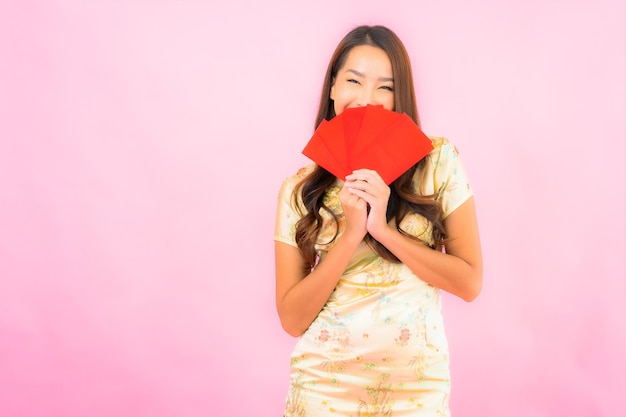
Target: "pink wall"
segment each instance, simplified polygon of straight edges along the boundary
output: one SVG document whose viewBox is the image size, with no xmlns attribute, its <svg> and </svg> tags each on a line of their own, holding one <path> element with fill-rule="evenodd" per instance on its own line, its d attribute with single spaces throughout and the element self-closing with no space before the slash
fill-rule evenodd
<svg viewBox="0 0 626 417">
<path fill-rule="evenodd" d="M 447 296 L 444 304 L 452 353 L 453 392 L 452 407 L 455 417 L 626 416 L 625 247 L 625 5 L 620 1 L 464 1 L 255 2 L 167 1 L 9 1 L 0 2 L 0 416 L 61 417 L 279 416 L 288 385 L 288 356 L 295 340 L 281 331 L 273 305 L 273 228 L 275 199 L 280 181 L 307 160 L 298 153 L 309 138 L 323 70 L 335 44 L 346 31 L 358 23 L 383 23 L 398 31 L 413 57 L 423 124 L 427 133 L 450 137 L 461 151 L 476 192 L 486 265 L 484 292 L 471 305 Z"/>
</svg>

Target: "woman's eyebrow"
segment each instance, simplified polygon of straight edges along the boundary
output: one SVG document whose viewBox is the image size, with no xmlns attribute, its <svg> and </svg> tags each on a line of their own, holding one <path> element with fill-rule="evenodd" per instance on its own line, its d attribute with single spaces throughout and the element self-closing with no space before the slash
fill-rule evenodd
<svg viewBox="0 0 626 417">
<path fill-rule="evenodd" d="M 354 74 L 357 76 L 362 78 L 366 76 L 362 73 L 356 70 L 352 69 L 347 69 L 346 72 L 349 72 Z M 393 77 L 379 77 L 379 81 L 386 82 L 392 82 L 394 81 Z"/>
<path fill-rule="evenodd" d="M 349 72 L 355 74 L 355 75 L 360 77 L 364 77 L 364 74 L 356 70 L 352 69 L 347 69 L 346 72 Z"/>
</svg>

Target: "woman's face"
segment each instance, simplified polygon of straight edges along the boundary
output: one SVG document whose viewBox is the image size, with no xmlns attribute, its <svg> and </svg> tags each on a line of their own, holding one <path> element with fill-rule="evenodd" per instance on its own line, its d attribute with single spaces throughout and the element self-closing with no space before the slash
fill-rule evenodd
<svg viewBox="0 0 626 417">
<path fill-rule="evenodd" d="M 330 92 L 330 97 L 334 102 L 335 115 L 340 115 L 345 108 L 361 107 L 367 105 L 381 105 L 388 110 L 394 110 L 394 88 L 392 67 L 390 60 L 385 51 L 379 48 L 368 45 L 361 45 L 351 49 L 346 58 L 345 63 L 338 71 Z"/>
</svg>

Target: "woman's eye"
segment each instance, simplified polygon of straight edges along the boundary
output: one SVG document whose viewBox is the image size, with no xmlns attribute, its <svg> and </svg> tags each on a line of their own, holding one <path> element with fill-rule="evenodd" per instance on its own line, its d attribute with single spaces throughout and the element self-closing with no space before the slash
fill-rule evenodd
<svg viewBox="0 0 626 417">
<path fill-rule="evenodd" d="M 353 79 L 348 79 L 347 81 L 348 83 L 352 83 L 359 84 L 359 82 L 357 80 Z"/>
<path fill-rule="evenodd" d="M 392 92 L 394 91 L 393 87 L 389 86 L 382 86 L 379 88 L 384 89 Z"/>
</svg>

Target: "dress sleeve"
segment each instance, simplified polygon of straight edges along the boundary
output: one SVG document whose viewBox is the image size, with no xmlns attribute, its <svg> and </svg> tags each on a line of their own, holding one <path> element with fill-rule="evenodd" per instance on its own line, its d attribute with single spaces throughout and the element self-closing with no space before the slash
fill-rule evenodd
<svg viewBox="0 0 626 417">
<path fill-rule="evenodd" d="M 294 204 L 300 204 L 302 200 L 298 199 L 296 201 L 292 198 L 293 190 L 298 183 L 304 176 L 307 170 L 301 169 L 296 175 L 286 178 L 279 189 L 276 213 L 274 240 L 288 244 L 297 248 L 295 237 L 295 228 L 296 224 L 301 217 Z"/>
<path fill-rule="evenodd" d="M 432 154 L 431 166 L 433 175 L 433 186 L 436 197 L 441 203 L 443 211 L 443 218 L 445 218 L 465 202 L 473 195 L 473 191 L 471 187 L 458 152 L 454 145 L 444 138 L 438 138 L 434 154 Z"/>
</svg>

